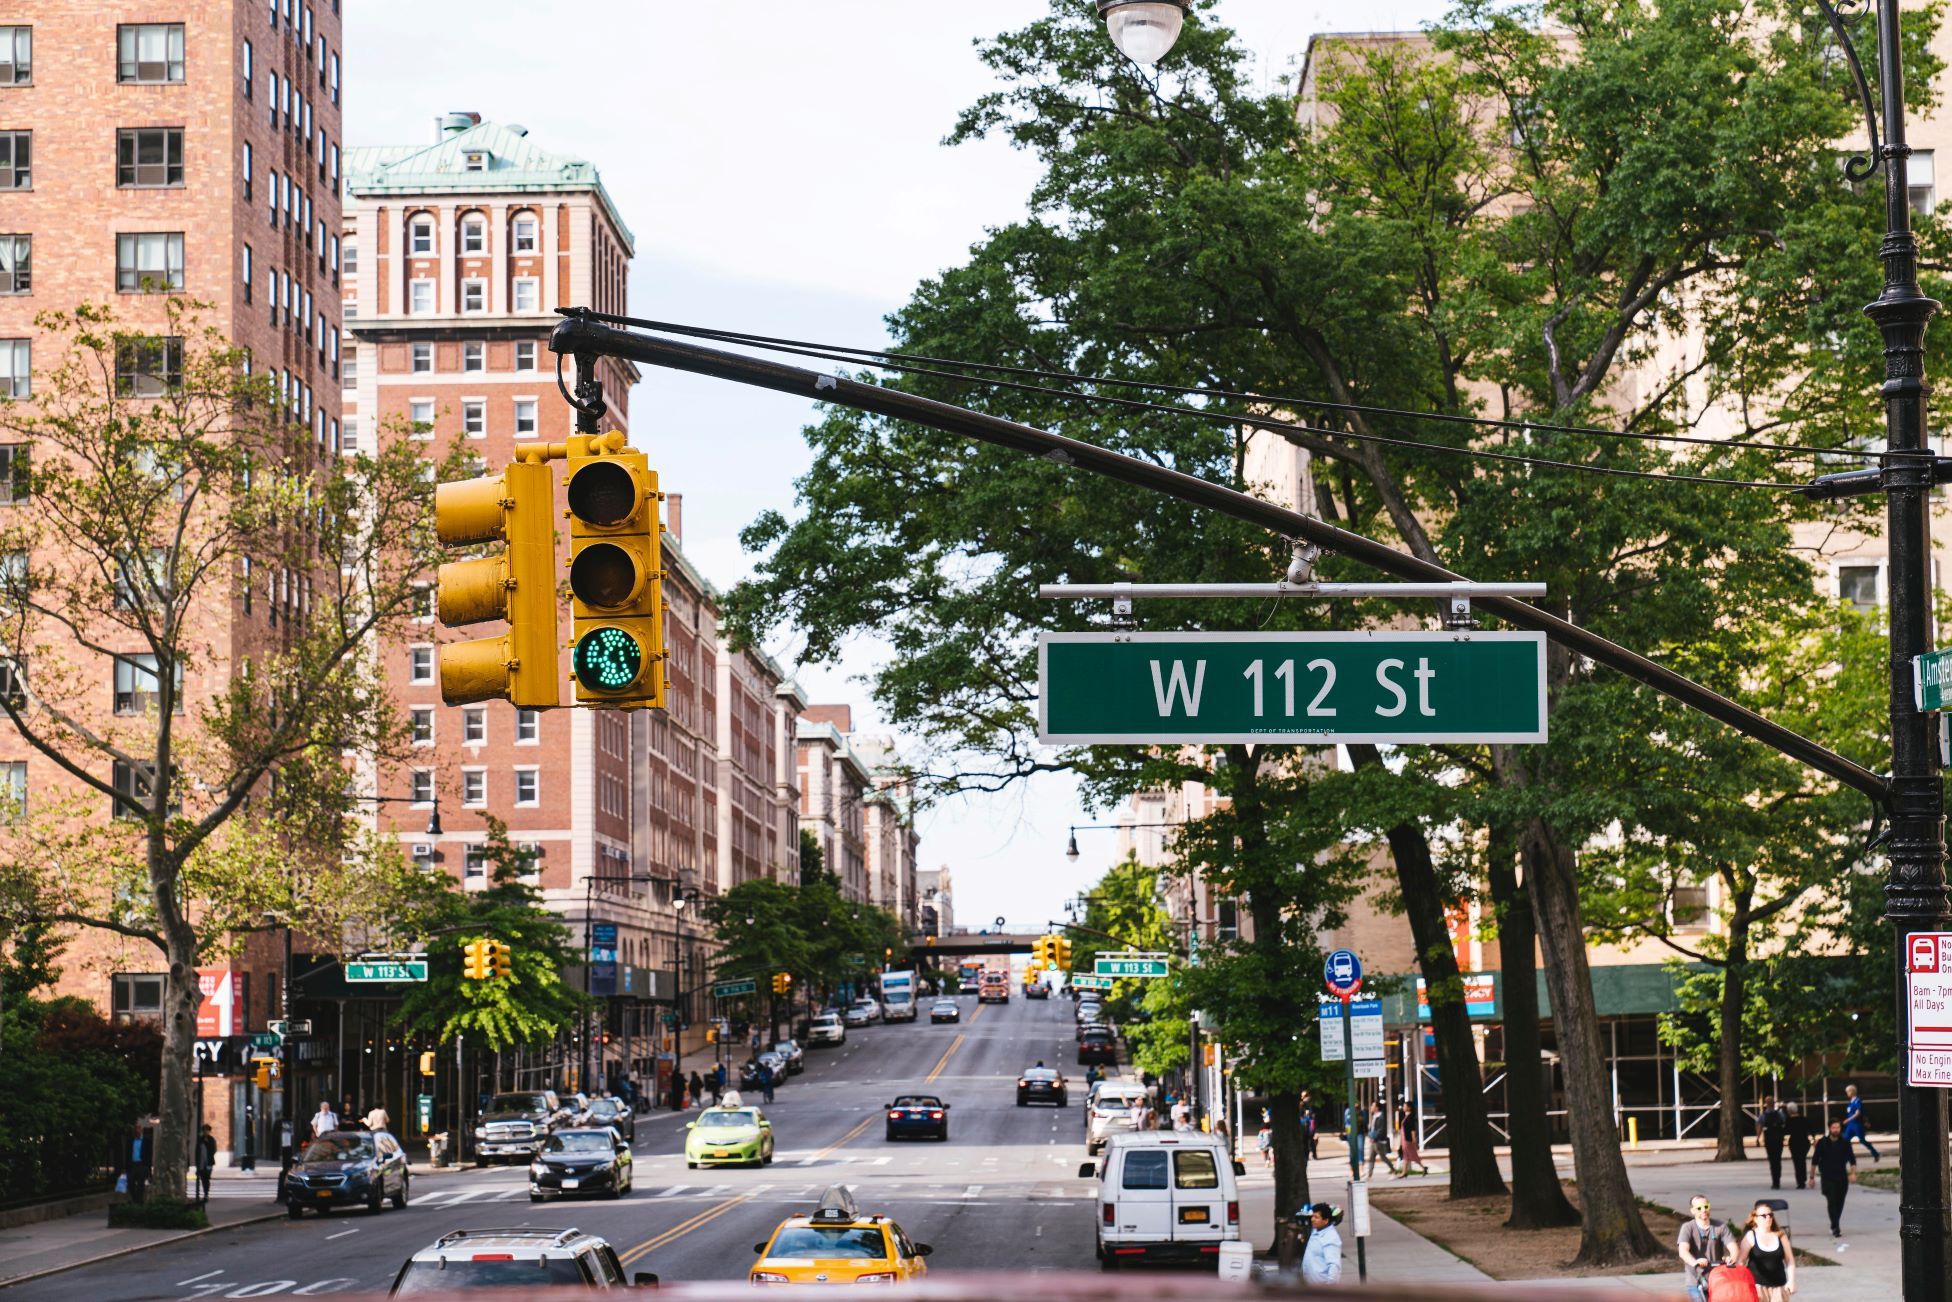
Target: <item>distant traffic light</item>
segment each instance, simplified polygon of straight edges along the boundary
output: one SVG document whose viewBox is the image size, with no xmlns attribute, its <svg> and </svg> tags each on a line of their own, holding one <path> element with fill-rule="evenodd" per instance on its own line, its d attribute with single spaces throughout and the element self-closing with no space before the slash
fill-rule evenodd
<svg viewBox="0 0 1952 1302">
<path fill-rule="evenodd" d="M 775 994 L 785 994 L 789 992 L 792 984 L 791 974 L 784 972 L 773 974 L 772 981 L 772 989 Z"/>
<path fill-rule="evenodd" d="M 1072 943 L 1067 937 L 1059 936 L 1054 939 L 1055 950 L 1053 958 L 1053 966 L 1061 970 L 1068 971 L 1072 965 Z"/>
<path fill-rule="evenodd" d="M 478 980 L 486 979 L 490 974 L 489 946 L 493 943 L 483 939 L 469 940 L 463 947 L 464 957 L 464 978 Z"/>
<path fill-rule="evenodd" d="M 496 941 L 488 941 L 488 953 L 489 975 L 498 978 L 507 978 L 511 972 L 511 963 L 512 947 L 508 944 Z"/>
<path fill-rule="evenodd" d="M 269 1057 L 258 1057 L 253 1060 L 255 1086 L 261 1090 L 270 1090 L 281 1078 L 282 1073 L 280 1060 Z"/>
<path fill-rule="evenodd" d="M 567 494 L 570 535 L 569 584 L 573 613 L 572 666 L 578 704 L 662 708 L 665 697 L 664 635 L 658 478 L 643 453 L 629 449 L 620 430 L 601 435 L 574 435 L 569 442 Z"/>
<path fill-rule="evenodd" d="M 435 1051 L 422 1051 L 419 1057 L 419 1073 L 424 1076 L 432 1076 L 436 1074 L 436 1056 Z"/>
<path fill-rule="evenodd" d="M 437 608 L 440 622 L 452 628 L 505 618 L 509 628 L 501 635 L 441 645 L 438 654 L 442 699 L 449 704 L 464 704 L 500 698 L 526 708 L 547 708 L 559 705 L 558 610 L 554 595 L 553 475 L 545 460 L 512 463 L 498 475 L 439 485 L 435 492 L 435 524 L 440 541 L 452 547 L 505 540 L 508 548 L 499 555 L 442 564 L 437 577 Z"/>
</svg>

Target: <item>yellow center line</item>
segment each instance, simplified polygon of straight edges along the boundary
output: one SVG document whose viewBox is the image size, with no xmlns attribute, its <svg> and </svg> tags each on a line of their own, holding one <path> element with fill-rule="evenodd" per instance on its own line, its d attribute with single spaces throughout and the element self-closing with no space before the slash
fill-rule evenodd
<svg viewBox="0 0 1952 1302">
<path fill-rule="evenodd" d="M 971 1024 L 981 1016 L 988 1006 L 984 1004 L 979 1003 L 976 1011 L 972 1014 L 968 1020 Z"/>
<path fill-rule="evenodd" d="M 621 1263 L 628 1264 L 705 1224 L 751 1198 L 752 1194 L 745 1194 L 710 1207 L 664 1232 L 630 1249 L 618 1257 Z"/>
<path fill-rule="evenodd" d="M 830 1155 L 866 1131 L 878 1117 L 872 1115 L 864 1119 L 840 1139 L 812 1155 L 808 1162 L 817 1161 Z"/>
<path fill-rule="evenodd" d="M 951 1058 L 964 1042 L 965 1038 L 963 1034 L 958 1033 L 951 1042 L 933 1068 L 925 1078 L 925 1083 L 934 1083 L 945 1069 Z"/>
</svg>

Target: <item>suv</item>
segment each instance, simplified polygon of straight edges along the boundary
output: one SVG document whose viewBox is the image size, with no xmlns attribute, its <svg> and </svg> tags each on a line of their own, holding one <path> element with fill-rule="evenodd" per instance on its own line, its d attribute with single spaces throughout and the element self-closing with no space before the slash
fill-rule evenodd
<svg viewBox="0 0 1952 1302">
<path fill-rule="evenodd" d="M 1150 1104 L 1149 1092 L 1142 1083 L 1131 1081 L 1105 1080 L 1095 1086 L 1090 1096 L 1086 1112 L 1086 1148 L 1089 1155 L 1095 1156 L 1114 1133 L 1131 1133 L 1139 1130 L 1145 1110 Z M 1134 1116 L 1134 1104 L 1139 1114 Z"/>
<path fill-rule="evenodd" d="M 808 1046 L 844 1044 L 846 1037 L 846 1027 L 838 1012 L 828 1011 L 814 1015 L 807 1032 Z"/>
<path fill-rule="evenodd" d="M 445 1294 L 477 1289 L 578 1287 L 604 1289 L 627 1287 L 624 1270 L 614 1249 L 603 1238 L 574 1229 L 524 1227 L 508 1229 L 459 1230 L 442 1235 L 434 1244 L 412 1255 L 396 1277 L 388 1296 L 415 1294 Z M 658 1283 L 657 1275 L 641 1271 L 631 1278 L 632 1285 L 650 1288 Z"/>
<path fill-rule="evenodd" d="M 553 1090 L 528 1090 L 495 1094 L 475 1127 L 475 1166 L 485 1166 L 492 1159 L 518 1159 L 527 1162 L 547 1135 L 574 1119 Z"/>
</svg>

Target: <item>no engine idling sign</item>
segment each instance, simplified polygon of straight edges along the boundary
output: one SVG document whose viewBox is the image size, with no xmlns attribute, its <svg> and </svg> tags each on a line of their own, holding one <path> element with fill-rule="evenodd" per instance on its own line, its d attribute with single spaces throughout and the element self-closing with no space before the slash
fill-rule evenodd
<svg viewBox="0 0 1952 1302">
<path fill-rule="evenodd" d="M 1905 938 L 1908 994 L 1907 1074 L 1910 1085 L 1952 1088 L 1952 933 L 1911 933 Z"/>
</svg>

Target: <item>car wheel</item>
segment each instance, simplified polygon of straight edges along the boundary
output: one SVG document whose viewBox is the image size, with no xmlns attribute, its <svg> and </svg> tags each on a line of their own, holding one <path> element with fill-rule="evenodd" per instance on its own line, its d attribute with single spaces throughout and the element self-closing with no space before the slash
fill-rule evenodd
<svg viewBox="0 0 1952 1302">
<path fill-rule="evenodd" d="M 302 1218 L 303 1214 L 303 1209 L 296 1201 L 288 1202 L 287 1210 L 289 1219 L 294 1220 L 298 1220 Z"/>
<path fill-rule="evenodd" d="M 473 1165 L 477 1169 L 485 1169 L 488 1165 L 487 1158 L 478 1156 L 474 1161 Z"/>
<path fill-rule="evenodd" d="M 394 1206 L 399 1209 L 405 1209 L 408 1205 L 410 1193 L 410 1177 L 403 1174 L 398 1194 L 394 1197 Z"/>
<path fill-rule="evenodd" d="M 1017 1106 L 1022 1107 L 1027 1106 L 1027 1100 L 1021 1093 L 1017 1098 L 1016 1102 Z"/>
<path fill-rule="evenodd" d="M 891 1128 L 885 1131 L 885 1142 L 893 1142 L 896 1138 L 896 1132 Z"/>
<path fill-rule="evenodd" d="M 532 1191 L 529 1196 L 531 1203 L 540 1203 L 544 1201 L 544 1195 Z"/>
<path fill-rule="evenodd" d="M 1115 1272 L 1118 1268 L 1118 1260 L 1116 1256 L 1106 1250 L 1101 1246 L 1099 1250 L 1100 1269 L 1105 1272 Z"/>
<path fill-rule="evenodd" d="M 688 1169 L 698 1169 L 698 1162 L 688 1160 L 686 1164 Z"/>
<path fill-rule="evenodd" d="M 1061 1108 L 1068 1107 L 1068 1094 L 1064 1093 L 1060 1093 L 1057 1100 L 1057 1106 Z"/>
<path fill-rule="evenodd" d="M 772 1164 L 774 1160 L 774 1151 L 767 1148 L 762 1159 L 762 1166 Z"/>
<path fill-rule="evenodd" d="M 368 1199 L 367 1210 L 372 1214 L 377 1214 L 385 1210 L 385 1201 L 383 1185 L 383 1179 L 374 1182 Z"/>
</svg>

